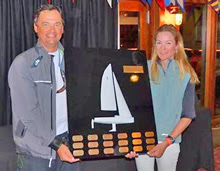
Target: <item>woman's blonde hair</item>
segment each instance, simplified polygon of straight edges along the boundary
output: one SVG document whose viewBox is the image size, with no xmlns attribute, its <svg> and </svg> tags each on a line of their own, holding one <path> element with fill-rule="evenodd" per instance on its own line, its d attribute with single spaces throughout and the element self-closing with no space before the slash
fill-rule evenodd
<svg viewBox="0 0 220 171">
<path fill-rule="evenodd" d="M 189 73 L 191 77 L 190 82 L 194 84 L 199 83 L 199 80 L 197 75 L 194 70 L 190 64 L 187 59 L 187 56 L 184 50 L 184 47 L 182 37 L 180 33 L 173 25 L 169 25 L 165 24 L 165 25 L 160 26 L 157 31 L 154 38 L 152 53 L 151 60 L 151 77 L 153 82 L 158 82 L 160 75 L 158 68 L 158 62 L 159 58 L 157 55 L 155 47 L 156 40 L 158 33 L 163 32 L 169 32 L 173 35 L 176 42 L 177 45 L 178 43 L 178 47 L 175 55 L 174 58 L 178 64 L 179 66 L 180 75 L 180 79 L 183 79 L 185 73 Z"/>
</svg>

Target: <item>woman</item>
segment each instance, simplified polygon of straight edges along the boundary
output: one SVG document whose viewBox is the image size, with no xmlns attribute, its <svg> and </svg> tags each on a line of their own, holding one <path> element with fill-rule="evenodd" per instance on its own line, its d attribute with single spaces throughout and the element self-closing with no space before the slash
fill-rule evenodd
<svg viewBox="0 0 220 171">
<path fill-rule="evenodd" d="M 181 142 L 181 133 L 188 127 L 195 115 L 194 103 L 195 89 L 195 84 L 200 82 L 195 72 L 188 62 L 187 57 L 185 53 L 181 34 L 179 32 L 173 25 L 163 25 L 157 30 L 154 41 L 154 44 L 151 61 L 148 61 L 148 65 L 153 103 L 156 127 L 157 132 L 158 144 L 145 155 L 140 155 L 135 159 L 138 171 L 153 171 L 155 158 L 157 162 L 158 171 L 175 171 L 179 153 L 180 151 L 179 143 Z M 132 152 L 125 157 L 133 157 L 138 156 Z"/>
</svg>

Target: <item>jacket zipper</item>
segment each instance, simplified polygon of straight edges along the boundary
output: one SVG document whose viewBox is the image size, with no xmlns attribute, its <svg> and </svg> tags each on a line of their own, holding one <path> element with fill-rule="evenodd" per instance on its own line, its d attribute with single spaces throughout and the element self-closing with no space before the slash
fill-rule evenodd
<svg viewBox="0 0 220 171">
<path fill-rule="evenodd" d="M 52 77 L 53 71 L 52 73 L 53 69 L 53 55 L 51 55 L 51 60 L 50 69 L 51 83 L 51 130 L 53 130 L 53 75 Z M 51 157 L 49 161 L 49 168 L 51 168 L 52 160 L 52 148 L 51 151 Z"/>
<path fill-rule="evenodd" d="M 52 75 L 53 71 L 52 73 L 53 67 L 53 55 L 51 55 L 51 62 L 50 69 L 51 83 L 51 130 L 53 130 L 53 114 L 52 116 L 53 108 L 53 97 L 52 99 L 53 95 L 53 76 Z"/>
</svg>

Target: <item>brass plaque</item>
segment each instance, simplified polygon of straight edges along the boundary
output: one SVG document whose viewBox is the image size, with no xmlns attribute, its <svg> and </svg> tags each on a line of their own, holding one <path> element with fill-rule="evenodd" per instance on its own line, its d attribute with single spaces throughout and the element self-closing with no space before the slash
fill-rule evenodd
<svg viewBox="0 0 220 171">
<path fill-rule="evenodd" d="M 98 155 L 99 153 L 99 149 L 89 149 L 88 151 L 89 155 L 93 156 L 94 155 Z"/>
<path fill-rule="evenodd" d="M 73 135 L 72 138 L 73 142 L 82 141 L 83 140 L 83 136 L 81 135 Z"/>
<path fill-rule="evenodd" d="M 80 149 L 84 147 L 83 143 L 81 142 L 77 142 L 79 143 L 73 143 L 73 148 L 76 149 Z"/>
<path fill-rule="evenodd" d="M 123 68 L 123 72 L 126 73 L 144 73 L 144 71 L 143 66 L 132 66 L 124 65 Z"/>
<path fill-rule="evenodd" d="M 154 132 L 150 131 L 152 132 L 145 132 L 145 136 L 148 137 L 154 137 L 154 135 L 155 137 Z"/>
<path fill-rule="evenodd" d="M 141 145 L 142 144 L 142 140 L 140 139 L 133 139 L 132 141 L 133 145 Z"/>
<path fill-rule="evenodd" d="M 128 153 L 129 152 L 129 148 L 127 147 L 119 147 L 119 152 L 122 153 Z"/>
<path fill-rule="evenodd" d="M 142 152 L 143 151 L 143 147 L 141 146 L 134 146 L 133 149 L 135 152 Z"/>
<path fill-rule="evenodd" d="M 103 134 L 103 139 L 106 140 L 112 140 L 113 139 L 113 135 L 111 134 Z"/>
<path fill-rule="evenodd" d="M 148 138 L 147 140 L 146 138 L 146 143 L 149 144 L 154 144 L 155 143 L 155 139 L 153 138 Z"/>
<path fill-rule="evenodd" d="M 128 140 L 119 140 L 118 143 L 119 146 L 127 146 L 128 144 Z"/>
<path fill-rule="evenodd" d="M 104 147 L 112 147 L 114 145 L 113 141 L 104 141 L 103 144 Z"/>
<path fill-rule="evenodd" d="M 97 148 L 99 146 L 98 142 L 89 142 L 88 145 L 89 148 Z"/>
<path fill-rule="evenodd" d="M 139 132 L 133 132 L 132 134 L 132 138 L 141 138 L 141 133 Z"/>
<path fill-rule="evenodd" d="M 92 135 L 88 135 L 88 140 L 91 141 L 97 141 L 98 139 L 98 135 L 94 134 Z"/>
<path fill-rule="evenodd" d="M 155 145 L 147 145 L 147 151 L 149 151 L 155 147 Z"/>
<path fill-rule="evenodd" d="M 75 150 L 74 149 L 73 154 L 75 157 L 79 157 L 84 155 L 84 151 L 82 150 Z"/>
<path fill-rule="evenodd" d="M 112 148 L 105 148 L 104 150 L 104 154 L 114 154 L 114 149 Z"/>
<path fill-rule="evenodd" d="M 118 139 L 127 139 L 128 137 L 127 133 L 118 133 Z"/>
</svg>

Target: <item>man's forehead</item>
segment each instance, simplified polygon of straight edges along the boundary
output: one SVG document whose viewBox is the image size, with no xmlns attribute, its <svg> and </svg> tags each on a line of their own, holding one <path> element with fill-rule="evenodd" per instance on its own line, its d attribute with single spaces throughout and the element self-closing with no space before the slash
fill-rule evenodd
<svg viewBox="0 0 220 171">
<path fill-rule="evenodd" d="M 38 18 L 38 20 L 54 20 L 54 19 L 62 21 L 60 20 L 62 20 L 61 15 L 57 10 L 52 10 L 48 11 L 50 10 L 45 10 L 41 12 Z"/>
</svg>

